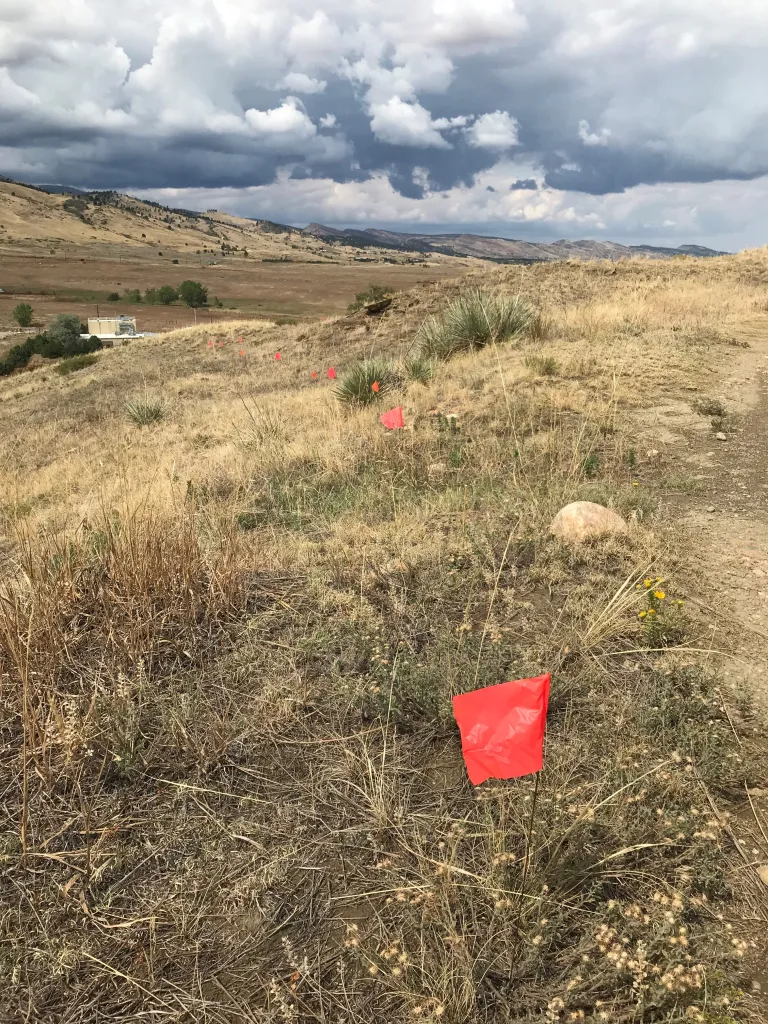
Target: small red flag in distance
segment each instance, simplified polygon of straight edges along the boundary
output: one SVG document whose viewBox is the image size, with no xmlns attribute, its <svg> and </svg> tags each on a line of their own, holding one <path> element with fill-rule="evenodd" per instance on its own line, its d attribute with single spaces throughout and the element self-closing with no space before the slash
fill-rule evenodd
<svg viewBox="0 0 768 1024">
<path fill-rule="evenodd" d="M 223 346 L 223 340 L 220 340 L 219 344 L 219 348 L 222 348 Z"/>
<path fill-rule="evenodd" d="M 507 682 L 455 696 L 453 700 L 454 715 L 460 730 L 463 755 L 471 783 L 476 786 L 490 778 L 507 779 L 518 777 L 541 771 L 543 763 L 543 744 L 551 678 L 549 673 L 536 677 Z"/>
<path fill-rule="evenodd" d="M 377 394 L 379 393 L 380 387 L 379 383 L 378 381 L 374 381 L 371 386 L 372 391 Z"/>
<path fill-rule="evenodd" d="M 335 367 L 330 367 L 327 373 L 328 378 L 332 380 L 336 379 L 336 372 L 334 368 Z"/>
<path fill-rule="evenodd" d="M 311 375 L 312 379 L 316 379 L 317 377 L 317 373 L 316 371 L 312 371 Z"/>
<path fill-rule="evenodd" d="M 244 350 L 241 348 L 239 351 L 239 355 L 242 356 L 244 356 Z"/>
<path fill-rule="evenodd" d="M 403 406 L 393 409 L 381 415 L 380 420 L 383 426 L 389 429 L 396 429 L 405 427 L 403 415 Z"/>
<path fill-rule="evenodd" d="M 281 354 L 279 351 L 275 353 L 275 359 L 276 361 L 280 361 L 281 359 Z"/>
<path fill-rule="evenodd" d="M 209 340 L 208 343 L 208 348 L 212 348 L 214 345 L 214 344 L 213 340 Z"/>
</svg>

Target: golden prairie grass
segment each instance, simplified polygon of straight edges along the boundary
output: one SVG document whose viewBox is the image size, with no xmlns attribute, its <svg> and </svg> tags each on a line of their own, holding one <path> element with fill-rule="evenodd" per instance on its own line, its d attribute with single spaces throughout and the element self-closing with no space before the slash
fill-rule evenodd
<svg viewBox="0 0 768 1024">
<path fill-rule="evenodd" d="M 399 394 L 410 428 L 385 434 L 375 408 L 349 412 L 336 401 L 324 370 L 373 355 L 397 359 L 407 354 L 422 319 L 439 311 L 462 286 L 451 283 L 399 296 L 384 320 L 348 317 L 317 329 L 224 327 L 222 352 L 196 331 L 105 353 L 78 380 L 14 378 L 1 384 L 4 573 L 0 594 L 0 735 L 6 814 L 2 847 L 0 979 L 4 1012 L 43 1022 L 115 1020 L 307 1021 L 736 1020 L 753 1013 L 747 991 L 753 938 L 735 916 L 728 795 L 760 778 L 759 752 L 747 736 L 735 736 L 715 680 L 691 654 L 697 624 L 662 623 L 650 645 L 642 624 L 643 574 L 663 577 L 670 601 L 678 596 L 656 495 L 633 485 L 634 417 L 707 369 L 742 321 L 758 314 L 766 258 L 757 254 L 725 261 L 562 266 L 494 271 L 484 284 L 526 295 L 542 312 L 537 339 L 459 356 Z M 471 789 L 465 777 L 449 701 L 456 692 L 546 670 L 554 672 L 543 775 Z M 629 536 L 571 550 L 548 536 L 547 525 L 558 507 L 578 496 L 612 505 L 631 521 Z M 124 417 L 123 402 L 144 389 L 168 402 L 162 422 L 139 429 Z M 541 375 L 531 357 L 555 359 L 558 373 Z"/>
</svg>

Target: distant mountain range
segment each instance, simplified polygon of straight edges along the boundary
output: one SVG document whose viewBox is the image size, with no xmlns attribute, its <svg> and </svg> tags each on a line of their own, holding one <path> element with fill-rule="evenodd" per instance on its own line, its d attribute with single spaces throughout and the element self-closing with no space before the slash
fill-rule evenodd
<svg viewBox="0 0 768 1024">
<path fill-rule="evenodd" d="M 603 242 L 588 240 L 571 241 L 563 239 L 550 243 L 541 243 L 464 233 L 424 234 L 397 232 L 374 228 L 360 229 L 337 229 L 313 223 L 303 230 L 329 243 L 363 248 L 367 246 L 467 257 L 474 257 L 504 263 L 525 263 L 572 258 L 583 259 L 618 259 L 644 255 L 651 258 L 665 259 L 678 256 L 713 257 L 729 253 L 695 245 L 683 245 L 676 248 L 646 245 L 627 246 L 609 241 Z"/>
<path fill-rule="evenodd" d="M 217 211 L 200 212 L 165 208 L 160 205 L 110 191 L 88 191 L 61 184 L 25 185 L 0 175 L 0 182 L 55 196 L 70 196 L 64 208 L 82 215 L 82 210 L 73 208 L 81 203 L 104 210 L 110 207 L 137 211 L 151 208 L 164 214 L 167 222 L 170 216 L 184 217 L 187 228 L 210 222 L 212 217 L 232 228 L 237 225 L 257 225 L 260 235 L 279 234 L 293 238 L 293 247 L 310 246 L 340 247 L 353 250 L 378 250 L 370 255 L 387 261 L 386 250 L 398 252 L 400 261 L 408 254 L 411 262 L 419 262 L 428 255 L 481 259 L 502 263 L 531 263 L 572 258 L 616 260 L 636 256 L 663 259 L 679 256 L 714 257 L 728 253 L 697 245 L 682 245 L 676 248 L 647 245 L 627 246 L 610 241 L 576 240 L 561 239 L 551 243 L 527 241 L 465 233 L 408 233 L 375 228 L 335 228 L 313 222 L 303 229 L 255 218 L 240 218 Z M 359 251 L 356 260 L 367 261 Z M 291 258 L 291 254 L 286 252 L 280 258 Z"/>
</svg>

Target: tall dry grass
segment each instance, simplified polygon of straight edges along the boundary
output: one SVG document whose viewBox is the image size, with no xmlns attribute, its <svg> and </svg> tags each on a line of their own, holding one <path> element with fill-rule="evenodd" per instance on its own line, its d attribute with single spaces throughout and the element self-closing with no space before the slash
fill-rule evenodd
<svg viewBox="0 0 768 1024">
<path fill-rule="evenodd" d="M 4 571 L 0 600 L 0 759 L 5 815 L 0 851 L 0 1006 L 5 1017 L 48 1021 L 431 1021 L 740 1019 L 755 1011 L 746 993 L 754 936 L 734 912 L 733 795 L 764 771 L 749 728 L 737 734 L 714 677 L 692 655 L 698 624 L 669 617 L 650 640 L 639 617 L 648 570 L 676 597 L 669 540 L 653 486 L 634 487 L 635 417 L 676 385 L 707 372 L 760 295 L 759 259 L 728 263 L 540 268 L 499 272 L 495 279 L 535 299 L 549 326 L 518 352 L 502 345 L 455 358 L 430 381 L 399 392 L 411 429 L 384 434 L 373 410 L 346 411 L 307 371 L 384 350 L 404 353 L 420 319 L 451 299 L 454 285 L 418 290 L 372 331 L 360 317 L 326 325 L 316 339 L 287 328 L 246 337 L 247 356 L 209 354 L 204 334 L 107 353 L 89 381 L 7 382 L 0 415 L 27 413 L 26 430 L 12 420 L 2 443 Z M 543 775 L 474 789 L 466 781 L 450 708 L 454 693 L 545 670 L 554 672 Z M 562 503 L 581 496 L 612 504 L 632 522 L 629 536 L 571 550 L 548 536 L 548 521 Z M 110 397 L 144 384 L 167 395 L 169 415 L 155 426 L 131 430 Z M 530 356 L 555 358 L 559 373 L 541 376 Z"/>
</svg>

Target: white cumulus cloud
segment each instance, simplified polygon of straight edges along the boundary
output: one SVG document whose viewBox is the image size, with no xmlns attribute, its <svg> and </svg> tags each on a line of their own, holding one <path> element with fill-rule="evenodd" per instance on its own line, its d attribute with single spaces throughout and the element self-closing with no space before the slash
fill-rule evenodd
<svg viewBox="0 0 768 1024">
<path fill-rule="evenodd" d="M 427 110 L 418 103 L 412 102 L 405 102 L 396 95 L 384 103 L 373 104 L 371 108 L 371 128 L 376 137 L 382 141 L 397 145 L 424 148 L 432 147 L 446 149 L 451 145 L 443 138 Z"/>
<path fill-rule="evenodd" d="M 511 116 L 505 111 L 497 111 L 482 115 L 468 128 L 466 133 L 469 144 L 474 147 L 498 151 L 507 150 L 517 145 L 519 140 L 518 132 L 519 126 L 515 118 Z"/>
</svg>

